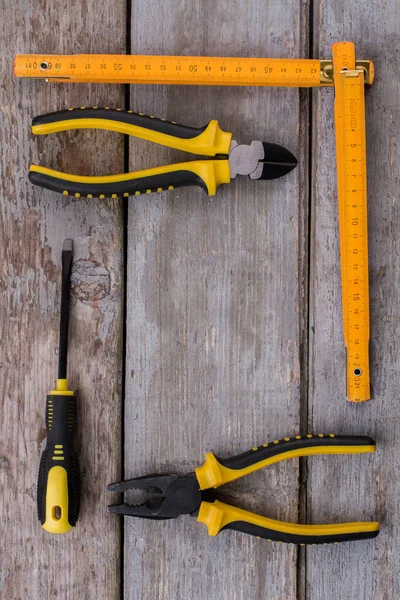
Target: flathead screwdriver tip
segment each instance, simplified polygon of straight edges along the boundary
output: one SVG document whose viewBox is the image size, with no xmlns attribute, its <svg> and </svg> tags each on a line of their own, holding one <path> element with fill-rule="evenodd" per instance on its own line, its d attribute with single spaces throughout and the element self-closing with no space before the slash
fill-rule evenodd
<svg viewBox="0 0 400 600">
<path fill-rule="evenodd" d="M 65 239 L 64 241 L 62 250 L 68 252 L 72 252 L 73 250 L 73 243 L 72 239 Z"/>
</svg>

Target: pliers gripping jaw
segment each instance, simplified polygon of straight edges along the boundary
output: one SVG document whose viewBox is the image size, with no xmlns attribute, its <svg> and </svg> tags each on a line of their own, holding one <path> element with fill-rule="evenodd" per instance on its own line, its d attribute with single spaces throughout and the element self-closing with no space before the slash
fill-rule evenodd
<svg viewBox="0 0 400 600">
<path fill-rule="evenodd" d="M 222 485 L 277 462 L 297 457 L 321 454 L 354 454 L 374 452 L 376 448 L 374 440 L 365 436 L 310 435 L 305 436 L 297 436 L 264 444 L 240 455 L 225 459 L 221 459 L 212 453 L 208 453 L 204 464 L 196 469 L 194 473 L 182 478 L 176 475 L 141 477 L 108 486 L 109 491 L 125 492 L 128 488 L 145 489 L 149 492 L 157 491 L 164 497 L 148 501 L 138 506 L 118 505 L 109 507 L 108 511 L 124 515 L 155 519 L 169 519 L 184 514 L 190 514 L 206 525 L 210 536 L 216 536 L 221 530 L 231 529 L 273 541 L 300 544 L 324 544 L 373 538 L 379 534 L 379 522 L 358 522 L 324 525 L 307 525 L 288 523 L 255 514 L 245 510 L 226 504 L 217 498 L 216 488 Z"/>
<path fill-rule="evenodd" d="M 197 479 L 194 473 L 184 477 L 176 475 L 154 475 L 135 478 L 121 482 L 108 485 L 108 491 L 123 493 L 130 490 L 142 490 L 150 494 L 156 494 L 156 496 L 138 505 L 121 504 L 109 506 L 107 511 L 117 514 L 159 520 L 176 518 L 181 515 L 190 514 L 198 510 L 202 501 L 202 493 L 199 488 Z"/>
<path fill-rule="evenodd" d="M 237 174 L 246 175 L 253 179 L 273 179 L 285 175 L 297 165 L 297 161 L 291 153 L 280 145 L 263 142 L 253 142 L 250 146 L 240 145 L 232 141 L 232 134 L 221 130 L 216 120 L 211 120 L 205 127 L 197 128 L 184 126 L 138 113 L 116 109 L 93 107 L 89 108 L 81 107 L 42 115 L 34 118 L 32 124 L 32 132 L 37 135 L 77 129 L 104 129 L 126 134 L 187 152 L 215 158 L 191 161 L 124 174 L 96 177 L 89 177 L 64 173 L 36 165 L 31 165 L 28 177 L 31 182 L 44 188 L 78 197 L 124 197 L 162 191 L 187 186 L 200 186 L 210 195 L 214 195 L 219 185 L 229 183 Z"/>
</svg>

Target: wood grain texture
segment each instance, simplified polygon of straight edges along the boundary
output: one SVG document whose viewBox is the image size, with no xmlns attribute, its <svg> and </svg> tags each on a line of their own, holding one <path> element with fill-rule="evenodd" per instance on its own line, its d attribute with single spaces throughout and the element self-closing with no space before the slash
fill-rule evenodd
<svg viewBox="0 0 400 600">
<path fill-rule="evenodd" d="M 371 381 L 374 399 L 359 406 L 345 401 L 345 357 L 341 316 L 339 248 L 337 213 L 336 173 L 334 167 L 333 94 L 328 89 L 315 92 L 313 162 L 314 184 L 313 245 L 311 277 L 312 287 L 310 346 L 312 351 L 310 391 L 310 422 L 314 431 L 329 430 L 344 433 L 370 434 L 377 439 L 377 454 L 373 456 L 320 458 L 309 463 L 309 497 L 308 514 L 312 522 L 354 520 L 378 520 L 382 522 L 381 534 L 376 540 L 327 548 L 324 552 L 317 548 L 308 549 L 308 600 L 391 600 L 400 596 L 399 575 L 400 540 L 398 532 L 400 483 L 397 474 L 400 455 L 398 445 L 399 423 L 399 322 L 400 289 L 398 285 L 400 216 L 398 208 L 399 158 L 399 83 L 397 59 L 400 49 L 400 8 L 398 2 L 372 3 L 364 0 L 342 4 L 329 0 L 318 2 L 316 22 L 315 56 L 328 57 L 333 41 L 350 40 L 355 42 L 358 58 L 374 59 L 376 69 L 376 82 L 366 93 L 368 173 L 371 328 Z"/>
<path fill-rule="evenodd" d="M 0 128 L 1 293 L 0 326 L 2 331 L 0 381 L 1 396 L 0 453 L 0 599 L 7 600 L 118 598 L 120 585 L 119 524 L 106 515 L 106 482 L 120 474 L 121 403 L 120 399 L 121 369 L 122 216 L 120 202 L 70 199 L 32 187 L 27 180 L 28 164 L 33 161 L 72 172 L 104 174 L 123 170 L 123 141 L 118 135 L 108 136 L 101 132 L 67 133 L 36 139 L 30 134 L 30 121 L 34 115 L 72 105 L 119 104 L 123 101 L 123 90 L 117 87 L 48 85 L 41 81 L 16 80 L 12 73 L 13 55 L 18 52 L 125 52 L 125 2 L 96 4 L 72 0 L 67 4 L 39 2 L 0 2 L 4 32 L 1 45 Z M 41 449 L 45 435 L 45 399 L 57 375 L 57 358 L 62 242 L 67 237 L 73 238 L 75 251 L 72 281 L 69 382 L 78 395 L 78 434 L 76 443 L 81 462 L 83 481 L 81 516 L 76 529 L 65 536 L 52 536 L 42 530 L 36 514 L 36 483 Z M 108 36 L 102 35 L 106 23 Z"/>
<path fill-rule="evenodd" d="M 220 189 L 214 199 L 195 188 L 141 197 L 129 203 L 127 362 L 125 425 L 125 477 L 155 472 L 188 472 L 203 462 L 206 452 L 212 449 L 224 457 L 245 450 L 268 439 L 295 433 L 299 428 L 299 345 L 303 282 L 299 262 L 304 249 L 299 231 L 304 199 L 298 187 L 302 172 L 300 167 L 285 178 L 271 182 L 252 182 L 243 177 Z M 296 548 L 227 532 L 210 539 L 204 527 L 189 517 L 167 522 L 125 520 L 125 600 L 190 599 L 296 598 Z M 300 33 L 300 4 L 294 1 L 252 2 L 194 2 L 172 0 L 162 3 L 132 3 L 132 53 L 263 56 L 298 56 L 304 54 Z M 304 162 L 299 134 L 300 114 L 298 89 L 275 89 L 132 86 L 131 108 L 198 127 L 214 117 L 241 142 L 259 139 L 282 143 Z M 298 520 L 298 463 L 292 460 L 227 487 L 228 501 L 273 517 Z M 178 161 L 183 154 L 149 144 L 131 141 L 130 160 L 132 169 Z"/>
</svg>

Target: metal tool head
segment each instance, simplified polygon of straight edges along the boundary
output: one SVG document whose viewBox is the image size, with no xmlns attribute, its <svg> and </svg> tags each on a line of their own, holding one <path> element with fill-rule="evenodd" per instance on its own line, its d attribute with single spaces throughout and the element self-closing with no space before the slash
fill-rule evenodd
<svg viewBox="0 0 400 600">
<path fill-rule="evenodd" d="M 187 476 L 169 475 L 154 475 L 135 478 L 122 482 L 108 485 L 108 491 L 118 492 L 122 493 L 132 489 L 143 490 L 151 494 L 158 495 L 138 505 L 121 504 L 108 506 L 108 512 L 116 514 L 152 519 L 167 519 L 176 518 L 181 515 L 194 513 L 201 505 L 202 497 L 197 478 L 194 473 Z"/>
<path fill-rule="evenodd" d="M 254 141 L 249 145 L 239 144 L 232 140 L 229 155 L 229 162 L 232 180 L 238 175 L 247 175 L 252 179 L 275 179 L 284 176 L 297 166 L 298 162 L 291 152 L 282 146 L 274 143 Z"/>
<path fill-rule="evenodd" d="M 64 252 L 72 252 L 73 250 L 73 240 L 71 239 L 65 239 L 63 243 L 63 247 L 62 250 Z"/>
</svg>

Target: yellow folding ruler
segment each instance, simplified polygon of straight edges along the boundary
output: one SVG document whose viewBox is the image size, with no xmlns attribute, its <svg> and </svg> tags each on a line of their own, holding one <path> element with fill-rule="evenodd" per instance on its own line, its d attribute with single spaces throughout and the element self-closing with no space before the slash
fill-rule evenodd
<svg viewBox="0 0 400 600">
<path fill-rule="evenodd" d="M 369 359 L 369 297 L 368 274 L 367 185 L 365 117 L 364 92 L 364 71 L 356 69 L 354 43 L 339 43 L 333 45 L 333 53 L 335 92 L 335 120 L 338 190 L 343 319 L 344 337 L 347 354 L 347 399 L 358 402 L 370 399 Z"/>
<path fill-rule="evenodd" d="M 14 66 L 14 72 L 17 77 L 39 78 L 51 81 L 78 82 L 164 84 L 201 85 L 308 87 L 333 86 L 333 62 L 328 60 L 265 58 L 199 57 L 169 56 L 125 55 L 27 55 L 16 55 Z M 373 75 L 373 66 L 371 61 L 357 61 L 357 67 L 364 70 L 367 83 L 372 83 Z"/>
<path fill-rule="evenodd" d="M 13 64 L 16 77 L 40 78 L 50 82 L 78 82 L 253 86 L 312 87 L 333 86 L 335 90 L 335 119 L 339 210 L 344 338 L 347 351 L 347 397 L 349 401 L 359 402 L 370 399 L 369 369 L 369 311 L 366 164 L 364 85 L 373 83 L 374 69 L 372 61 L 356 60 L 354 44 L 349 42 L 341 42 L 333 45 L 333 60 L 264 58 L 204 57 L 128 55 L 53 55 L 35 54 L 17 55 Z"/>
</svg>

